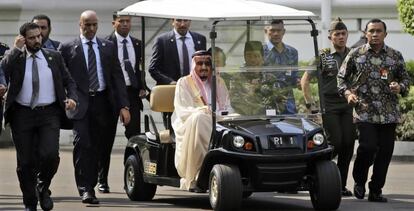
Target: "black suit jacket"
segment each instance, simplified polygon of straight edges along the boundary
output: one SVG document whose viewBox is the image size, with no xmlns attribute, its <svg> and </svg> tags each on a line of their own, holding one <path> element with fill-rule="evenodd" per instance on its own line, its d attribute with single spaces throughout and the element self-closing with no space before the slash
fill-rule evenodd
<svg viewBox="0 0 414 211">
<path fill-rule="evenodd" d="M 7 123 L 12 120 L 13 108 L 17 96 L 21 90 L 24 78 L 26 61 L 26 51 L 22 51 L 16 48 L 13 48 L 10 53 L 5 56 L 1 63 L 3 69 L 9 85 L 5 109 L 5 122 Z M 62 56 L 56 51 L 43 48 L 41 50 L 47 61 L 48 65 L 52 72 L 52 76 L 54 81 L 54 85 L 56 96 L 56 100 L 62 110 L 62 114 L 64 114 L 65 108 L 64 99 L 69 98 L 78 102 L 78 97 L 76 93 L 76 85 L 65 65 Z M 67 125 L 60 125 L 64 128 L 67 128 Z"/>
<path fill-rule="evenodd" d="M 122 72 L 116 52 L 117 51 L 112 42 L 104 39 L 96 38 L 98 46 L 102 69 L 109 100 L 113 109 L 114 114 L 118 116 L 120 108 L 129 107 L 129 103 L 127 96 L 125 83 Z M 67 114 L 70 119 L 81 120 L 85 115 L 89 105 L 89 80 L 87 64 L 85 60 L 84 51 L 80 37 L 65 43 L 61 45 L 60 50 L 70 73 L 77 85 L 77 92 L 79 100 L 79 104 L 74 112 L 68 112 Z"/>
<path fill-rule="evenodd" d="M 157 83 L 157 85 L 162 84 L 169 84 L 173 81 L 177 81 L 181 76 L 180 65 L 175 36 L 174 31 L 170 31 L 160 35 L 158 38 L 157 38 L 153 47 L 153 52 L 149 68 L 149 72 L 154 79 Z M 206 37 L 198 33 L 193 32 L 189 32 L 192 37 L 194 43 L 195 51 L 202 50 L 206 50 Z"/>
<path fill-rule="evenodd" d="M 141 57 L 141 52 L 142 42 L 136 38 L 131 36 L 130 37 L 134 48 L 135 56 L 135 64 L 134 68 L 135 72 L 135 76 L 137 80 L 138 84 L 138 91 L 146 88 L 145 79 L 144 81 L 145 74 L 143 74 L 140 70 L 140 64 L 142 60 Z M 116 49 L 118 49 L 118 45 L 117 38 L 114 32 L 107 37 L 106 38 L 114 43 Z M 138 95 L 137 97 L 141 111 L 143 108 L 143 104 L 141 98 L 140 99 Z M 116 56 L 118 59 L 118 51 L 116 51 Z"/>
</svg>

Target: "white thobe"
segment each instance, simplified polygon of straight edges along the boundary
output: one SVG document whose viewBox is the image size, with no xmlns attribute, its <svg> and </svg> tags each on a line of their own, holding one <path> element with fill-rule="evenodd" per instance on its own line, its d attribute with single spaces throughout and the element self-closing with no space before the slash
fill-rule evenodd
<svg viewBox="0 0 414 211">
<path fill-rule="evenodd" d="M 172 117 L 173 121 L 172 126 L 175 133 L 176 148 L 175 155 L 175 166 L 180 177 L 182 178 L 180 184 L 180 189 L 188 190 L 195 185 L 196 178 L 204 158 L 207 152 L 212 130 L 212 118 L 208 107 L 204 105 L 199 96 L 198 93 L 194 93 L 194 89 L 190 87 L 189 80 L 192 80 L 190 75 L 179 79 L 176 86 L 174 102 L 174 112 Z"/>
</svg>

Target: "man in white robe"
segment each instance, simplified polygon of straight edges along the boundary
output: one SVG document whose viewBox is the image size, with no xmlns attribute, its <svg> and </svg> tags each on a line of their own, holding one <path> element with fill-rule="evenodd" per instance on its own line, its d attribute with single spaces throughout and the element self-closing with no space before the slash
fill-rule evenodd
<svg viewBox="0 0 414 211">
<path fill-rule="evenodd" d="M 174 104 L 174 112 L 172 118 L 173 121 L 172 126 L 174 130 L 176 143 L 175 161 L 175 165 L 178 173 L 181 178 L 180 184 L 180 188 L 186 190 L 196 189 L 196 184 L 197 176 L 204 158 L 208 150 L 208 146 L 210 141 L 212 129 L 211 102 L 211 77 L 212 73 L 211 60 L 211 54 L 207 51 L 198 51 L 193 54 L 192 63 L 192 69 L 190 74 L 179 79 L 176 86 Z M 225 111 L 232 111 L 228 95 L 228 91 L 223 80 L 218 77 L 217 82 L 217 100 L 218 115 Z"/>
</svg>

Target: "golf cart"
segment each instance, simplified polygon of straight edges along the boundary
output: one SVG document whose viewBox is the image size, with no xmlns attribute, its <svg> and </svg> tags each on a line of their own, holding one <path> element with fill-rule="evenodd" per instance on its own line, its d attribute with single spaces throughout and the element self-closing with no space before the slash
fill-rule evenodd
<svg viewBox="0 0 414 211">
<path fill-rule="evenodd" d="M 145 24 L 156 18 L 170 19 L 175 18 L 192 20 L 194 25 L 198 23 L 206 25 L 210 30 L 209 35 L 213 61 L 212 98 L 212 134 L 208 152 L 205 157 L 198 175 L 197 184 L 199 192 L 208 192 L 211 206 L 215 210 L 240 210 L 241 201 L 255 192 L 266 192 L 309 191 L 313 207 L 318 210 L 337 210 L 341 201 L 341 181 L 337 166 L 331 159 L 333 149 L 327 143 L 321 124 L 320 116 L 323 110 L 319 105 L 324 98 L 318 96 L 318 84 L 316 79 L 313 86 L 317 112 L 309 112 L 306 108 L 298 82 L 304 71 L 311 73 L 318 70 L 316 66 L 300 65 L 296 64 L 249 66 L 243 59 L 243 51 L 244 41 L 258 40 L 264 43 L 263 29 L 271 20 L 278 19 L 284 20 L 286 31 L 285 40 L 289 36 L 299 36 L 295 32 L 306 31 L 310 34 L 309 38 L 301 37 L 295 46 L 301 58 L 310 60 L 318 56 L 317 33 L 311 12 L 297 10 L 273 4 L 244 0 L 147 0 L 128 6 L 119 13 L 123 15 L 140 16 L 142 20 L 142 38 L 145 43 Z M 158 185 L 180 187 L 180 179 L 174 164 L 175 143 L 173 129 L 160 127 L 153 118 L 160 112 L 173 112 L 175 85 L 165 85 L 152 87 L 150 99 L 150 112 L 144 115 L 144 133 L 129 139 L 124 156 L 125 171 L 124 178 L 126 193 L 131 200 L 138 201 L 151 200 L 154 196 Z M 226 84 L 232 108 L 228 111 L 216 112 L 216 81 L 219 77 Z M 227 59 L 225 67 L 217 67 L 218 59 L 216 49 L 217 45 L 225 51 Z M 240 35 L 239 39 L 234 40 L 234 35 Z"/>
</svg>

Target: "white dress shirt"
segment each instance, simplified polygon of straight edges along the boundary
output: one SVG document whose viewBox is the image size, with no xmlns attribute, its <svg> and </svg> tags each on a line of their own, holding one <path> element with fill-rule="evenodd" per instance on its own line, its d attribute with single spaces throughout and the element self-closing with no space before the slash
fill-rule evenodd
<svg viewBox="0 0 414 211">
<path fill-rule="evenodd" d="M 189 65 L 189 70 L 190 72 L 192 68 L 191 66 L 192 56 L 195 52 L 195 47 L 194 42 L 190 33 L 187 30 L 186 36 L 185 34 L 186 40 L 185 38 L 185 43 L 187 47 L 189 59 L 188 60 L 190 64 Z M 183 54 L 182 49 L 183 43 L 180 37 L 182 37 L 174 28 L 174 32 L 176 40 L 176 44 L 178 52 L 179 57 L 180 67 L 181 72 L 183 72 Z"/>
<path fill-rule="evenodd" d="M 56 96 L 55 92 L 53 76 L 52 75 L 52 71 L 49 67 L 46 59 L 52 59 L 52 57 L 46 58 L 44 56 L 40 49 L 39 51 L 35 53 L 38 70 L 39 80 L 39 94 L 37 102 L 34 104 L 37 106 L 42 106 L 51 104 L 56 101 Z M 33 58 L 31 57 L 32 53 L 31 53 L 26 50 L 26 59 L 25 72 L 22 87 L 19 93 L 16 98 L 16 102 L 24 106 L 30 106 L 31 99 L 33 90 L 32 87 L 32 68 Z"/>
<path fill-rule="evenodd" d="M 122 70 L 126 85 L 126 86 L 130 86 L 131 84 L 131 82 L 128 73 L 125 69 L 125 64 L 123 58 L 123 40 L 125 39 L 127 40 L 126 47 L 128 52 L 128 56 L 135 73 L 136 69 L 135 71 L 136 60 L 134 47 L 131 39 L 129 35 L 126 38 L 122 36 L 115 31 L 115 35 L 117 40 L 118 52 L 118 57 Z"/>
<path fill-rule="evenodd" d="M 96 56 L 96 60 L 97 74 L 99 83 L 99 87 L 97 91 L 102 91 L 106 89 L 106 85 L 105 80 L 103 75 L 103 71 L 102 64 L 100 59 L 100 55 L 97 42 L 96 35 L 92 40 L 93 44 L 93 48 Z M 88 53 L 89 47 L 88 42 L 91 40 L 89 40 L 81 34 L 80 36 L 82 44 L 84 55 L 86 63 L 86 67 L 88 67 Z"/>
</svg>

